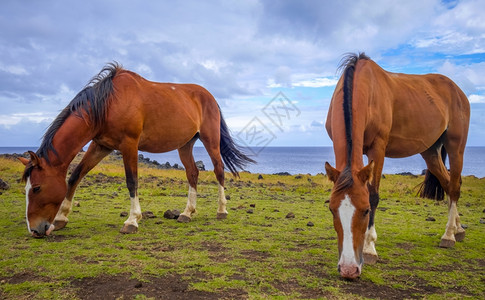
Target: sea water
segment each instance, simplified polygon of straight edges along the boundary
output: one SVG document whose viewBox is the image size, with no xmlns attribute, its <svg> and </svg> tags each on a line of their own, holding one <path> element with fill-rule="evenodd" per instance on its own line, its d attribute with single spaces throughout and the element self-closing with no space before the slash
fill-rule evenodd
<svg viewBox="0 0 485 300">
<path fill-rule="evenodd" d="M 246 167 L 246 170 L 252 173 L 270 174 L 283 172 L 287 172 L 291 174 L 312 174 L 325 173 L 324 164 L 327 160 L 333 166 L 335 166 L 335 159 L 332 147 L 265 147 L 267 148 L 247 149 L 245 152 L 253 159 L 257 161 L 257 164 L 251 164 Z M 420 155 L 415 155 L 410 157 L 397 159 L 387 158 L 385 160 L 383 171 L 384 174 L 395 174 L 407 172 L 418 175 L 426 168 L 426 164 Z M 465 151 L 464 160 L 464 165 L 462 175 L 473 175 L 479 177 L 485 177 L 485 147 L 467 147 Z M 177 150 L 165 153 L 154 153 L 140 152 L 144 157 L 163 163 L 168 162 L 172 165 L 176 163 L 182 166 Z M 213 168 L 210 158 L 204 147 L 195 147 L 193 152 L 195 161 L 201 161 L 204 163 L 206 170 L 212 170 Z M 0 154 L 10 153 L 23 153 L 29 150 L 37 151 L 37 147 L 0 147 Z M 368 162 L 364 156 L 364 163 Z"/>
</svg>

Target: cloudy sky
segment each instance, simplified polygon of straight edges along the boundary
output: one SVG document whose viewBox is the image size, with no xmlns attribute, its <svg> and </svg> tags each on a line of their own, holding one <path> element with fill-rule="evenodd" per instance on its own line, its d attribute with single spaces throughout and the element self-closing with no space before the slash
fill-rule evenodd
<svg viewBox="0 0 485 300">
<path fill-rule="evenodd" d="M 442 73 L 454 80 L 463 90 L 471 102 L 472 114 L 468 146 L 485 146 L 485 0 L 421 0 L 391 1 L 387 0 L 297 1 L 248 0 L 244 1 L 114 1 L 33 1 L 1 0 L 0 5 L 0 125 L 0 146 L 38 146 L 45 130 L 53 119 L 106 63 L 115 61 L 153 81 L 201 84 L 215 96 L 234 135 L 251 146 L 331 146 L 330 141 L 323 126 L 332 93 L 338 78 L 337 68 L 342 55 L 348 52 L 364 52 L 388 71 L 408 73 Z M 251 140 L 247 134 L 249 128 L 264 129 L 265 139 Z M 278 119 L 270 113 L 271 109 L 283 106 L 287 108 Z"/>
</svg>

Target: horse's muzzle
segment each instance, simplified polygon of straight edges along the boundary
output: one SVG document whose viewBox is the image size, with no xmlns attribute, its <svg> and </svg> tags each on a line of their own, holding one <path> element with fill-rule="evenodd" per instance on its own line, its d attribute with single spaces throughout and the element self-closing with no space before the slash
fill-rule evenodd
<svg viewBox="0 0 485 300">
<path fill-rule="evenodd" d="M 348 265 L 338 265 L 338 270 L 340 274 L 343 278 L 350 279 L 354 279 L 360 276 L 361 272 L 361 266 L 360 266 L 352 264 Z"/>
<path fill-rule="evenodd" d="M 53 224 L 51 224 L 49 223 L 45 221 L 35 228 L 31 228 L 31 231 L 32 237 L 37 238 L 41 238 L 47 235 L 48 236 L 54 229 L 55 228 Z"/>
</svg>

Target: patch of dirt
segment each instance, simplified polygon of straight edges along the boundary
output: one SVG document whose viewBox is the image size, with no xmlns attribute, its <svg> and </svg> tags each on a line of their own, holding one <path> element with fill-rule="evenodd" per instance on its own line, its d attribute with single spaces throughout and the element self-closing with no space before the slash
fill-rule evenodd
<svg viewBox="0 0 485 300">
<path fill-rule="evenodd" d="M 456 286 L 450 286 L 446 289 L 444 289 L 430 285 L 416 277 L 401 276 L 394 279 L 408 287 L 405 289 L 399 288 L 395 288 L 388 286 L 379 285 L 369 281 L 362 281 L 359 279 L 352 281 L 351 280 L 339 279 L 345 282 L 345 285 L 340 286 L 341 289 L 352 294 L 375 299 L 422 299 L 424 295 L 437 294 L 442 294 L 447 292 L 460 294 L 473 297 L 478 295 L 471 294 L 466 287 Z"/>
<path fill-rule="evenodd" d="M 239 252 L 246 258 L 251 261 L 260 261 L 265 259 L 269 257 L 271 255 L 266 252 L 254 250 L 243 250 Z"/>
<path fill-rule="evenodd" d="M 293 293 L 299 293 L 301 298 L 308 299 L 312 299 L 332 297 L 332 293 L 325 293 L 325 294 L 321 291 L 317 289 L 313 289 L 307 288 L 300 286 L 296 280 L 290 280 L 285 282 L 277 281 L 272 284 L 274 288 L 285 293 L 285 294 L 289 295 Z"/>
<path fill-rule="evenodd" d="M 103 275 L 93 278 L 86 278 L 73 281 L 70 285 L 78 289 L 77 296 L 81 299 L 132 299 L 137 295 L 143 295 L 146 297 L 153 297 L 157 299 L 220 299 L 247 298 L 247 294 L 239 290 L 224 290 L 216 293 L 194 290 L 190 290 L 188 282 L 184 281 L 180 275 L 169 275 L 161 277 L 150 277 L 143 281 L 130 278 L 130 275 L 125 274 L 114 276 Z"/>
</svg>

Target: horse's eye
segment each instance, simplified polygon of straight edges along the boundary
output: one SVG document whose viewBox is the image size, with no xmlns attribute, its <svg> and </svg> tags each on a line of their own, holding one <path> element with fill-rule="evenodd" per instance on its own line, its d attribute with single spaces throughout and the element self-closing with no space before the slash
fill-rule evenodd
<svg viewBox="0 0 485 300">
<path fill-rule="evenodd" d="M 40 186 L 36 186 L 32 188 L 32 189 L 34 193 L 38 193 L 40 190 Z"/>
<path fill-rule="evenodd" d="M 367 216 L 369 214 L 370 210 L 369 207 L 366 211 L 365 209 L 364 216 Z"/>
</svg>

